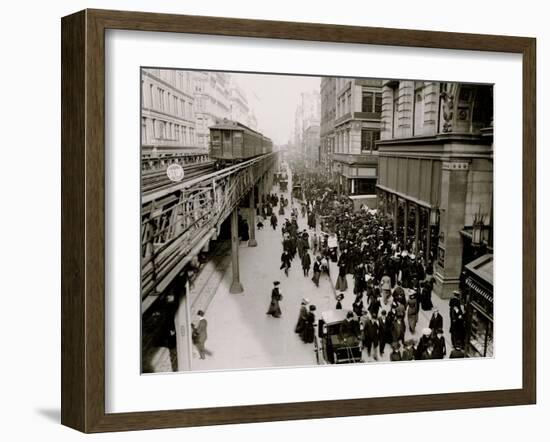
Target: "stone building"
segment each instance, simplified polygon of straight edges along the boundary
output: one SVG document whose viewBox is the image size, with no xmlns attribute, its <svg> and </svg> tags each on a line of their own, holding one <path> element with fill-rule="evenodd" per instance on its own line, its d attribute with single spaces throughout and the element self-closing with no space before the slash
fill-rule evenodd
<svg viewBox="0 0 550 442">
<path fill-rule="evenodd" d="M 380 129 L 382 98 L 382 80 L 339 78 L 323 78 L 321 85 L 322 98 L 321 147 L 324 156 L 328 158 L 328 168 L 331 175 L 337 181 L 338 187 L 342 193 L 350 195 L 364 195 L 370 198 L 368 205 L 376 205 L 376 186 L 378 174 L 378 156 L 376 143 L 380 137 Z"/>
<path fill-rule="evenodd" d="M 195 147 L 197 143 L 196 138 L 195 112 L 194 105 L 194 80 L 192 72 L 181 71 L 169 69 L 143 69 L 141 79 L 142 95 L 141 135 L 142 149 L 146 151 L 159 148 L 184 149 Z"/>
<path fill-rule="evenodd" d="M 209 127 L 215 124 L 217 120 L 225 118 L 230 119 L 232 109 L 230 75 L 222 72 L 195 72 L 195 101 L 197 144 L 204 149 L 209 149 Z"/>
<path fill-rule="evenodd" d="M 306 166 L 318 168 L 320 162 L 320 126 L 316 124 L 310 124 L 304 131 L 304 142 L 305 150 Z"/>
<path fill-rule="evenodd" d="M 299 103 L 295 112 L 294 135 L 294 145 L 297 152 L 306 162 L 312 162 L 313 158 L 308 159 L 306 151 L 306 130 L 311 127 L 319 126 L 320 122 L 321 106 L 321 99 L 319 91 L 315 90 L 301 93 Z"/>
<path fill-rule="evenodd" d="M 464 266 L 482 253 L 492 250 L 493 156 L 493 132 L 492 128 L 493 108 L 492 86 L 460 83 L 448 83 L 413 81 L 384 81 L 382 91 L 382 108 L 381 139 L 378 143 L 379 167 L 378 191 L 381 209 L 392 219 L 394 230 L 399 233 L 402 241 L 412 253 L 422 253 L 426 262 L 433 263 L 435 282 L 434 292 L 447 299 L 459 287 Z"/>
</svg>

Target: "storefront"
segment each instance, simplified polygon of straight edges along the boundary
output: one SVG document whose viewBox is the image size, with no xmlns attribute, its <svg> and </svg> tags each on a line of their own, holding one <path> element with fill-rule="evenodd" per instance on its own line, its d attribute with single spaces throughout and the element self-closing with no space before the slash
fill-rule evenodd
<svg viewBox="0 0 550 442">
<path fill-rule="evenodd" d="M 393 223 L 393 229 L 402 243 L 411 253 L 418 254 L 421 250 L 426 262 L 435 263 L 435 257 L 438 256 L 437 252 L 439 232 L 439 215 L 438 210 L 433 208 L 427 203 L 405 197 L 378 184 L 378 209 L 385 217 L 389 222 Z"/>
<path fill-rule="evenodd" d="M 466 339 L 465 352 L 468 357 L 493 357 L 493 254 L 486 254 L 476 259 L 465 266 L 466 329 Z"/>
</svg>

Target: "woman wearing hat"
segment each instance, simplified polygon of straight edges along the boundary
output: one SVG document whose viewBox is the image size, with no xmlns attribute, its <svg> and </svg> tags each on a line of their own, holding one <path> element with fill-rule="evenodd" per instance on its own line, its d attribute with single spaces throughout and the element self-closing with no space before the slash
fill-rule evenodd
<svg viewBox="0 0 550 442">
<path fill-rule="evenodd" d="M 314 330 L 316 305 L 309 305 L 309 311 L 307 314 L 302 331 L 300 335 L 304 343 L 313 343 L 314 339 Z"/>
<path fill-rule="evenodd" d="M 306 298 L 302 298 L 298 321 L 295 327 L 295 333 L 301 334 L 307 319 L 308 313 L 307 304 L 308 306 L 309 302 Z"/>
<path fill-rule="evenodd" d="M 335 308 L 337 310 L 341 310 L 342 308 L 342 303 L 340 302 L 344 299 L 344 295 L 345 294 L 341 293 L 336 297 L 337 302 Z"/>
<path fill-rule="evenodd" d="M 416 293 L 412 292 L 407 302 L 407 316 L 409 328 L 410 332 L 414 334 L 416 326 L 418 319 L 418 302 L 416 298 Z"/>
<path fill-rule="evenodd" d="M 281 314 L 282 314 L 279 303 L 282 298 L 282 296 L 279 291 L 278 287 L 280 283 L 279 281 L 274 281 L 274 288 L 272 289 L 270 306 L 266 314 L 270 315 L 276 318 L 280 318 Z"/>
<path fill-rule="evenodd" d="M 317 287 L 319 287 L 319 281 L 321 273 L 321 256 L 317 256 L 315 261 L 313 265 L 313 275 L 312 280 Z"/>
</svg>

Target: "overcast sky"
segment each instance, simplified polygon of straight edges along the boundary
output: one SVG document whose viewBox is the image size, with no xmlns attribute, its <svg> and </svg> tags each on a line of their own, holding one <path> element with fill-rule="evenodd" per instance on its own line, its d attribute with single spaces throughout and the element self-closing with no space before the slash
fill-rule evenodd
<svg viewBox="0 0 550 442">
<path fill-rule="evenodd" d="M 252 74 L 231 73 L 232 78 L 244 91 L 247 97 L 249 106 L 253 109 L 258 122 L 258 130 L 278 144 L 284 144 L 293 138 L 294 117 L 301 93 L 315 90 L 320 92 L 320 77 L 292 76 L 286 75 Z"/>
</svg>

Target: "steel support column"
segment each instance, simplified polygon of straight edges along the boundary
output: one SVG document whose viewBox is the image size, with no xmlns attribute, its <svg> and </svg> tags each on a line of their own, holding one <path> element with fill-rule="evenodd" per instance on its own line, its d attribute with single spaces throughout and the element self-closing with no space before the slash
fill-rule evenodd
<svg viewBox="0 0 550 442">
<path fill-rule="evenodd" d="M 256 212 L 255 203 L 255 187 L 254 185 L 250 191 L 249 202 L 249 233 L 250 235 L 248 243 L 248 247 L 255 247 L 258 245 L 255 236 L 256 225 L 255 220 L 255 210 Z"/>
<path fill-rule="evenodd" d="M 231 249 L 232 271 L 232 282 L 230 288 L 230 293 L 235 294 L 243 292 L 243 287 L 240 282 L 239 263 L 238 248 L 239 250 L 238 223 L 238 207 L 235 207 L 231 214 Z"/>
</svg>

